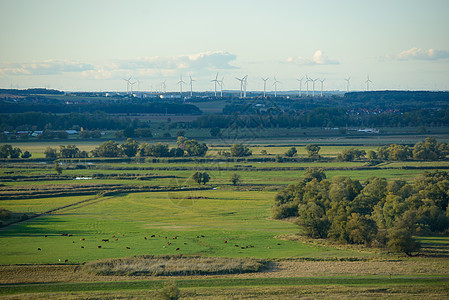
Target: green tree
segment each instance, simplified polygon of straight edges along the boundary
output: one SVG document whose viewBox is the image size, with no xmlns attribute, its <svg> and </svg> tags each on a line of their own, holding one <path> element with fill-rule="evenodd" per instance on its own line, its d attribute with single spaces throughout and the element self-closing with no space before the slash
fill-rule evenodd
<svg viewBox="0 0 449 300">
<path fill-rule="evenodd" d="M 241 176 L 239 174 L 235 173 L 233 173 L 230 178 L 230 182 L 231 181 L 233 185 L 235 185 L 239 184 L 241 180 Z"/>
<path fill-rule="evenodd" d="M 135 157 L 139 149 L 139 144 L 137 141 L 130 138 L 128 138 L 125 143 L 120 146 L 121 149 L 124 154 L 128 157 Z"/>
<path fill-rule="evenodd" d="M 205 185 L 206 183 L 210 181 L 210 177 L 208 173 L 204 172 L 195 172 L 192 176 L 192 178 L 196 183 Z"/>
<path fill-rule="evenodd" d="M 22 150 L 20 148 L 16 147 L 15 147 L 11 150 L 10 155 L 10 157 L 13 158 L 19 158 L 22 152 Z"/>
<path fill-rule="evenodd" d="M 1 146 L 0 147 L 0 158 L 8 158 L 13 150 L 12 146 L 10 145 L 6 144 Z"/>
<path fill-rule="evenodd" d="M 94 157 L 117 157 L 121 156 L 122 152 L 117 142 L 113 141 L 106 141 L 108 142 L 104 142 L 93 150 L 91 152 Z"/>
<path fill-rule="evenodd" d="M 400 252 L 404 253 L 409 256 L 410 256 L 414 253 L 418 252 L 421 248 L 420 243 L 413 239 L 411 233 L 405 228 L 397 228 L 395 227 L 388 230 L 387 239 L 388 239 L 387 244 L 388 249 L 394 252 Z"/>
<path fill-rule="evenodd" d="M 180 295 L 180 291 L 179 289 L 174 282 L 166 282 L 163 287 L 159 290 L 159 293 L 160 299 L 167 300 L 175 300 L 179 299 Z"/>
<path fill-rule="evenodd" d="M 250 156 L 252 155 L 252 151 L 246 146 L 245 146 L 242 144 L 234 144 L 231 146 L 230 153 L 231 151 L 231 156 L 236 157 L 241 157 Z"/>
<path fill-rule="evenodd" d="M 308 157 L 311 158 L 316 159 L 320 158 L 319 152 L 321 148 L 318 145 L 314 144 L 310 144 L 306 146 L 306 150 L 308 153 Z"/>
<path fill-rule="evenodd" d="M 295 147 L 291 147 L 285 154 L 285 156 L 290 157 L 292 157 L 296 155 L 297 153 L 297 149 Z"/>
<path fill-rule="evenodd" d="M 354 147 L 352 147 L 348 149 L 344 149 L 341 153 L 337 155 L 337 160 L 342 161 L 351 161 L 362 158 L 363 157 L 367 154 L 366 153 L 364 150 L 360 150 Z"/>
<path fill-rule="evenodd" d="M 44 152 L 46 158 L 57 158 L 57 150 L 53 148 L 49 147 L 47 147 Z"/>
<path fill-rule="evenodd" d="M 28 151 L 27 150 L 23 152 L 21 156 L 22 158 L 26 159 L 31 157 L 33 155 Z"/>
<path fill-rule="evenodd" d="M 80 151 L 76 146 L 77 145 L 71 145 L 63 146 L 65 145 L 60 145 L 59 155 L 63 158 L 74 158 L 79 156 L 77 155 L 81 152 Z"/>
<path fill-rule="evenodd" d="M 59 175 L 62 174 L 63 169 L 61 165 L 57 163 L 54 165 L 54 169 Z"/>
<path fill-rule="evenodd" d="M 185 151 L 186 151 L 188 156 L 201 156 L 199 157 L 205 156 L 208 150 L 208 148 L 206 144 L 204 143 L 198 143 L 196 140 L 192 139 L 193 140 L 188 140 L 184 142 L 185 147 Z"/>
<path fill-rule="evenodd" d="M 312 181 L 314 179 L 318 181 L 319 182 L 326 178 L 326 175 L 323 169 L 322 168 L 318 169 L 314 168 L 308 168 L 305 173 L 303 177 L 306 182 Z"/>
</svg>

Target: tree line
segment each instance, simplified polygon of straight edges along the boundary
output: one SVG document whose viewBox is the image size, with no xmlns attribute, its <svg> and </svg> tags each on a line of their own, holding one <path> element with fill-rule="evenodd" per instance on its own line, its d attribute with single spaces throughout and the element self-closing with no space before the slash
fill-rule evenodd
<svg viewBox="0 0 449 300">
<path fill-rule="evenodd" d="M 4 113 L 16 113 L 35 112 L 64 114 L 73 113 L 91 113 L 97 111 L 103 112 L 109 114 L 138 113 L 157 114 L 190 114 L 197 115 L 202 113 L 199 108 L 191 104 L 184 104 L 160 102 L 148 103 L 132 103 L 128 102 L 116 103 L 104 102 L 80 104 L 72 104 L 68 105 L 64 103 L 16 103 L 0 101 L 0 110 Z"/>
<path fill-rule="evenodd" d="M 449 176 L 447 172 L 438 171 L 431 173 L 427 172 L 418 177 L 411 183 L 401 180 L 397 180 L 389 182 L 384 178 L 374 177 L 367 180 L 364 184 L 345 176 L 337 176 L 328 181 L 323 170 L 308 169 L 301 181 L 279 192 L 274 199 L 272 214 L 275 219 L 282 219 L 290 217 L 296 218 L 296 224 L 300 226 L 303 234 L 313 238 L 326 238 L 341 242 L 353 244 L 364 244 L 368 246 L 385 248 L 397 252 L 401 252 L 411 255 L 420 250 L 420 244 L 411 236 L 425 234 L 448 233 L 449 225 Z"/>
<path fill-rule="evenodd" d="M 283 110 L 276 108 L 262 110 L 254 107 L 249 104 L 235 106 L 232 103 L 224 108 L 222 115 L 204 115 L 191 122 L 193 128 L 212 128 L 216 127 L 221 128 L 237 127 L 242 128 L 294 128 L 317 127 L 374 127 L 445 126 L 449 125 L 449 108 L 439 109 L 422 109 L 400 113 L 387 112 L 380 114 L 360 114 L 350 113 L 346 108 L 340 107 L 320 107 L 307 110 L 297 111 L 287 108 Z"/>
<path fill-rule="evenodd" d="M 168 144 L 159 143 L 155 144 L 144 143 L 140 143 L 133 139 L 129 138 L 123 143 L 121 144 L 111 140 L 103 143 L 95 148 L 89 153 L 85 151 L 81 151 L 76 145 L 59 146 L 59 150 L 55 148 L 47 147 L 44 153 L 46 158 L 76 158 L 99 157 L 135 157 L 138 155 L 141 157 L 146 157 L 150 156 L 155 157 L 204 157 L 209 149 L 205 143 L 200 143 L 193 139 L 189 139 L 184 137 L 178 137 L 177 146 L 170 148 Z"/>
</svg>

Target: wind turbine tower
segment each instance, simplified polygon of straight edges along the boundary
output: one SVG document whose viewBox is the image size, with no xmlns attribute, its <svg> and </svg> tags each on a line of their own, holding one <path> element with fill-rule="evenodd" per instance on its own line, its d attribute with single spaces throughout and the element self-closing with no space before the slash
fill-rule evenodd
<svg viewBox="0 0 449 300">
<path fill-rule="evenodd" d="M 127 83 L 127 95 L 129 92 L 130 81 L 132 77 L 127 78 L 129 79 L 123 78 L 123 81 L 124 79 Z"/>
<path fill-rule="evenodd" d="M 133 87 L 135 83 L 136 85 L 137 81 L 133 82 L 129 82 L 131 89 L 131 94 L 133 94 Z"/>
<path fill-rule="evenodd" d="M 266 83 L 269 78 L 260 78 L 264 81 L 263 96 L 265 99 L 266 97 Z"/>
<path fill-rule="evenodd" d="M 178 81 L 178 83 L 180 86 L 180 94 L 182 98 L 182 84 L 184 83 L 185 85 L 185 83 L 182 79 L 182 73 L 180 76 L 180 81 Z"/>
<path fill-rule="evenodd" d="M 298 80 L 300 84 L 299 89 L 299 97 L 303 96 L 302 95 L 302 82 L 304 79 L 304 77 L 300 78 L 302 79 L 297 79 L 297 82 Z"/>
<path fill-rule="evenodd" d="M 219 84 L 218 78 L 218 74 L 217 72 L 215 79 L 211 80 L 211 82 L 214 82 L 214 92 L 216 98 L 217 96 L 217 84 Z"/>
<path fill-rule="evenodd" d="M 306 82 L 305 80 L 306 86 L 306 95 L 308 98 L 309 94 L 309 81 L 311 81 L 311 80 L 306 74 Z"/>
<path fill-rule="evenodd" d="M 223 97 L 223 92 L 224 80 L 224 76 L 222 76 L 222 78 L 219 82 L 218 80 L 220 87 L 220 97 Z"/>
<path fill-rule="evenodd" d="M 367 76 L 366 85 L 367 85 L 366 90 L 369 91 L 369 83 L 373 83 L 372 82 L 369 77 L 369 73 Z"/>
<path fill-rule="evenodd" d="M 323 79 L 319 80 L 321 83 L 321 97 L 323 97 L 323 84 L 325 80 L 326 79 Z"/>
<path fill-rule="evenodd" d="M 247 74 L 244 78 L 243 76 L 243 98 L 246 98 L 247 82 L 248 75 Z"/>
<path fill-rule="evenodd" d="M 243 88 L 244 80 L 246 79 L 242 78 L 239 78 L 235 77 L 239 82 L 240 80 L 240 98 L 244 97 L 243 96 Z"/>
<path fill-rule="evenodd" d="M 312 97 L 314 97 L 315 87 L 315 82 L 319 79 L 310 79 L 311 82 L 312 80 Z"/>
<path fill-rule="evenodd" d="M 274 83 L 273 83 L 275 90 L 275 97 L 277 97 L 277 83 L 279 83 L 281 82 L 277 80 L 275 76 L 274 79 Z"/>
<path fill-rule="evenodd" d="M 192 79 L 191 75 L 189 75 L 190 79 L 190 97 L 194 96 L 193 95 L 193 81 L 196 81 Z"/>
<path fill-rule="evenodd" d="M 347 82 L 347 91 L 349 94 L 350 81 L 351 77 L 349 77 L 346 79 L 347 78 L 343 79 Z"/>
</svg>

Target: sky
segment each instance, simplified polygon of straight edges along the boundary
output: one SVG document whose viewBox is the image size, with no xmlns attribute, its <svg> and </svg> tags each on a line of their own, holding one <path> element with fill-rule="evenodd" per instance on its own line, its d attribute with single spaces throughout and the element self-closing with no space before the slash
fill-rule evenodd
<svg viewBox="0 0 449 300">
<path fill-rule="evenodd" d="M 0 0 L 0 88 L 21 88 L 44 87 L 68 91 L 127 91 L 127 82 L 122 79 L 131 77 L 136 91 L 161 91 L 161 82 L 166 81 L 166 91 L 179 91 L 180 75 L 185 83 L 183 91 L 190 90 L 189 75 L 193 78 L 193 91 L 213 91 L 213 80 L 218 72 L 218 80 L 223 79 L 224 89 L 238 90 L 240 86 L 238 79 L 248 74 L 248 91 L 263 91 L 263 78 L 267 78 L 267 92 L 273 89 L 274 76 L 279 82 L 277 90 L 299 90 L 301 78 L 324 79 L 323 90 L 347 90 L 346 78 L 350 78 L 349 90 L 365 90 L 368 74 L 371 90 L 449 90 L 449 0 L 378 0 L 372 1 L 350 0 L 317 0 L 313 1 L 291 0 L 228 0 L 224 1 L 206 0 L 120 0 Z M 302 89 L 306 88 L 303 80 Z"/>
</svg>

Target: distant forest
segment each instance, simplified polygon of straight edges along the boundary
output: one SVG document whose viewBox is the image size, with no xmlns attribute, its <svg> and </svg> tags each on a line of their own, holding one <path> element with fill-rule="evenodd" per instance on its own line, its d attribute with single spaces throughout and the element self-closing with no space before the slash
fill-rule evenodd
<svg viewBox="0 0 449 300">
<path fill-rule="evenodd" d="M 2 89 L 0 93 L 0 131 L 27 130 L 42 130 L 46 129 L 63 130 L 82 127 L 91 130 L 123 130 L 130 127 L 135 129 L 149 127 L 148 122 L 133 121 L 117 115 L 138 114 L 198 115 L 198 119 L 188 122 L 179 122 L 181 128 L 227 128 L 231 127 L 266 128 L 345 127 L 420 127 L 449 126 L 449 92 L 376 91 L 370 92 L 355 92 L 347 93 L 343 96 L 317 97 L 283 97 L 271 98 L 253 97 L 246 99 L 239 99 L 232 96 L 223 98 L 226 102 L 221 114 L 204 114 L 195 104 L 196 99 L 189 99 L 194 104 L 184 104 L 181 99 L 173 100 L 166 100 L 126 97 L 112 100 L 96 94 L 89 94 L 65 96 L 63 92 L 45 89 L 11 90 Z M 217 101 L 213 97 L 203 101 Z"/>
</svg>

